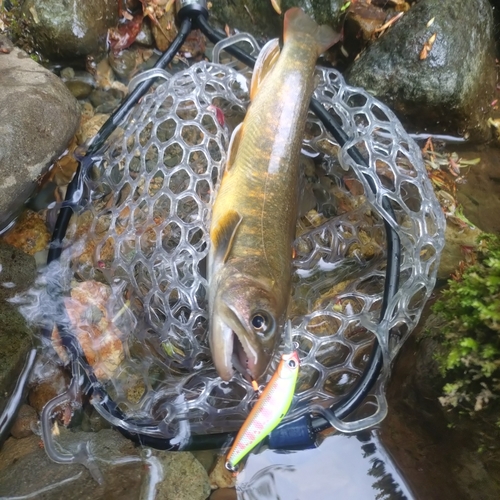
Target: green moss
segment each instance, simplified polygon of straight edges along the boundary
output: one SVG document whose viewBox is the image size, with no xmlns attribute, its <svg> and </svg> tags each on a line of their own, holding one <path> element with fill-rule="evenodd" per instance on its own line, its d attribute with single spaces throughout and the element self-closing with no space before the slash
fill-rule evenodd
<svg viewBox="0 0 500 500">
<path fill-rule="evenodd" d="M 479 238 L 479 245 L 475 261 L 461 270 L 433 308 L 434 312 L 446 320 L 446 326 L 437 334 L 443 345 L 443 351 L 438 357 L 441 372 L 447 383 L 444 386 L 444 395 L 440 400 L 443 405 L 457 407 L 470 413 L 489 407 L 498 407 L 496 400 L 500 395 L 500 238 L 487 233 Z"/>
<path fill-rule="evenodd" d="M 29 30 L 22 13 L 22 0 L 12 0 L 3 4 L 0 0 L 0 19 L 2 20 L 5 27 L 5 33 L 10 40 L 12 40 L 15 45 L 25 51 L 37 62 L 42 62 L 40 55 L 35 53 L 33 37 Z"/>
</svg>

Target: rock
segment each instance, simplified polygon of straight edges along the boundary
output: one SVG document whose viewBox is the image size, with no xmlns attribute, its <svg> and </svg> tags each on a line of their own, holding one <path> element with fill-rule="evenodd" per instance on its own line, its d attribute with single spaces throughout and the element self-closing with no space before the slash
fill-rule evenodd
<svg viewBox="0 0 500 500">
<path fill-rule="evenodd" d="M 127 49 L 126 49 L 115 55 L 112 51 L 109 56 L 109 63 L 116 75 L 127 82 L 137 71 L 137 60 L 136 51 Z"/>
<path fill-rule="evenodd" d="M 343 45 L 348 54 L 354 56 L 359 53 L 362 48 L 375 37 L 377 29 L 385 23 L 387 16 L 387 12 L 381 8 L 369 3 L 357 2 L 351 4 L 347 12 L 344 27 L 344 32 Z"/>
<path fill-rule="evenodd" d="M 36 424 L 38 419 L 37 415 L 36 410 L 27 404 L 23 404 L 20 408 L 17 416 L 11 431 L 12 436 L 17 439 L 25 438 L 33 434 L 32 428 Z"/>
<path fill-rule="evenodd" d="M 143 453 L 151 459 L 140 460 L 139 449 L 115 430 L 102 430 L 97 433 L 74 432 L 60 426 L 56 441 L 60 448 L 66 452 L 74 451 L 79 444 L 87 443 L 104 477 L 105 483 L 101 486 L 94 481 L 87 470 L 79 464 L 63 465 L 52 462 L 40 446 L 40 437 L 34 436 L 19 440 L 12 438 L 7 440 L 0 454 L 0 497 L 32 495 L 45 500 L 57 500 L 61 498 L 76 498 L 84 500 L 123 500 L 142 498 L 141 489 L 146 492 L 152 481 L 157 480 L 155 498 L 163 500 L 206 500 L 210 494 L 208 476 L 202 465 L 189 452 L 163 452 Z M 121 458 L 129 458 L 128 462 L 120 464 L 115 463 Z"/>
<path fill-rule="evenodd" d="M 209 498 L 211 500 L 237 500 L 238 497 L 237 492 L 235 488 L 221 488 L 223 489 L 218 489 L 212 492 L 212 493 Z"/>
<path fill-rule="evenodd" d="M 110 116 L 107 114 L 97 114 L 87 119 L 83 120 L 78 131 L 76 135 L 79 146 L 94 137 L 102 126 L 107 120 Z"/>
<path fill-rule="evenodd" d="M 31 332 L 24 319 L 15 307 L 8 303 L 7 299 L 29 288 L 36 278 L 36 266 L 34 258 L 0 240 L 0 369 L 0 412 L 4 407 L 8 395 L 12 392 L 18 375 L 24 364 L 27 352 L 32 347 Z"/>
<path fill-rule="evenodd" d="M 487 121 L 496 79 L 492 8 L 487 0 L 470 0 L 458 2 L 454 0 L 422 0 L 416 4 L 380 38 L 373 43 L 353 64 L 346 74 L 347 83 L 365 88 L 393 109 L 411 130 L 435 132 L 469 136 L 471 140 L 482 141 L 489 139 L 491 134 Z M 425 44 L 429 44 L 426 56 L 422 52 Z M 432 45 L 429 40 L 435 33 L 436 37 Z M 427 26 L 433 18 L 432 24 Z"/>
<path fill-rule="evenodd" d="M 210 486 L 212 489 L 223 488 L 231 488 L 235 486 L 236 482 L 236 476 L 228 470 L 225 466 L 226 459 L 225 456 L 219 456 L 209 476 L 210 482 Z"/>
<path fill-rule="evenodd" d="M 36 264 L 34 258 L 20 250 L 0 240 L 0 301 L 3 301 L 29 288 L 34 282 L 36 275 Z"/>
<path fill-rule="evenodd" d="M 194 456 L 203 466 L 208 473 L 214 467 L 214 463 L 218 456 L 219 450 L 198 450 L 191 452 Z"/>
<path fill-rule="evenodd" d="M 61 77 L 64 82 L 66 86 L 74 96 L 75 98 L 79 99 L 83 99 L 89 96 L 92 91 L 95 87 L 96 83 L 92 75 L 86 71 L 75 71 L 63 73 L 61 70 Z M 73 69 L 71 68 L 64 68 L 67 69 Z"/>
<path fill-rule="evenodd" d="M 26 210 L 18 220 L 12 229 L 7 232 L 3 239 L 7 243 L 29 255 L 33 255 L 40 251 L 44 250 L 48 245 L 50 241 L 50 234 L 43 217 L 39 214 L 30 210 Z"/>
<path fill-rule="evenodd" d="M 98 432 L 103 429 L 111 429 L 111 424 L 107 421 L 94 409 L 90 407 L 90 413 L 86 411 L 83 413 L 81 426 L 83 431 L 90 432 Z"/>
<path fill-rule="evenodd" d="M 460 227 L 447 221 L 445 233 L 445 245 L 441 255 L 440 263 L 438 271 L 438 279 L 448 280 L 452 273 L 456 270 L 459 264 L 464 258 L 463 247 L 471 247 L 473 248 L 477 246 L 477 238 L 482 232 L 478 229 L 474 227 Z"/>
<path fill-rule="evenodd" d="M 136 459 L 126 464 L 114 465 L 97 462 L 106 482 L 102 485 L 97 484 L 84 467 L 78 464 L 62 465 L 52 462 L 42 448 L 38 446 L 40 439 L 34 437 L 18 440 L 11 438 L 7 440 L 0 456 L 0 497 L 32 495 L 43 500 L 58 500 L 62 498 L 77 498 L 81 500 L 134 500 L 141 497 L 141 486 L 150 480 L 143 462 L 138 459 L 138 451 L 132 443 L 113 430 L 104 430 L 97 433 L 71 432 L 61 427 L 57 441 L 64 450 L 74 450 L 79 443 L 89 442 L 90 449 L 97 458 L 110 461 L 118 458 L 129 457 Z"/>
<path fill-rule="evenodd" d="M 69 384 L 70 378 L 67 372 L 61 367 L 56 364 L 52 361 L 44 358 L 39 358 L 36 362 L 29 381 L 30 389 L 28 396 L 29 403 L 40 415 L 44 405 L 58 395 L 66 391 Z"/>
<path fill-rule="evenodd" d="M 213 3 L 210 11 L 211 19 L 223 28 L 227 24 L 229 28 L 251 33 L 255 36 L 267 38 L 278 37 L 282 35 L 282 21 L 279 16 L 274 10 L 269 0 L 219 0 Z M 299 6 L 320 24 L 329 24 L 334 27 L 338 24 L 340 13 L 344 0 L 282 0 L 280 3 L 283 14 L 289 7 Z"/>
<path fill-rule="evenodd" d="M 0 301 L 0 408 L 0 412 L 4 407 L 7 396 L 11 394 L 18 376 L 24 364 L 28 350 L 32 347 L 32 334 L 26 324 L 25 320 L 15 307 L 5 301 Z"/>
<path fill-rule="evenodd" d="M 480 163 L 471 167 L 466 177 L 466 182 L 462 184 L 457 184 L 457 200 L 464 207 L 464 212 L 469 220 L 480 229 L 485 232 L 500 233 L 500 218 L 498 215 L 500 212 L 500 170 L 498 160 L 498 150 L 493 148 L 484 149 L 460 154 L 463 156 L 473 158 L 480 156 L 481 160 Z"/>
<path fill-rule="evenodd" d="M 106 40 L 107 30 L 118 22 L 118 7 L 115 0 L 87 0 L 83 2 L 79 0 L 67 0 L 63 2 L 56 0 L 25 0 L 22 11 L 23 17 L 27 24 L 28 30 L 32 33 L 35 43 L 42 54 L 50 60 L 71 58 L 92 54 L 104 49 Z"/>
<path fill-rule="evenodd" d="M 122 99 L 123 95 L 120 91 L 115 89 L 104 90 L 96 89 L 92 91 L 89 97 L 90 101 L 94 107 L 96 113 L 103 113 L 101 114 L 111 113 L 118 107 Z"/>
<path fill-rule="evenodd" d="M 150 25 L 146 23 L 142 23 L 141 29 L 140 30 L 135 40 L 135 42 L 147 47 L 151 47 L 152 46 L 154 41 L 150 26 Z"/>
<path fill-rule="evenodd" d="M 53 160 L 63 152 L 78 126 L 79 112 L 77 102 L 59 78 L 36 63 L 23 51 L 15 48 L 8 54 L 0 53 L 0 87 L 2 91 L 0 95 L 0 177 L 2 181 L 0 189 L 0 228 L 4 227 L 12 218 L 35 189 L 37 181 Z"/>
<path fill-rule="evenodd" d="M 204 500 L 208 498 L 210 494 L 210 487 L 207 472 L 191 453 L 187 452 L 155 452 L 155 456 L 160 460 L 165 475 L 163 480 L 157 487 L 157 498 L 164 500 Z"/>
<path fill-rule="evenodd" d="M 2 448 L 0 454 L 0 479 L 2 476 L 2 471 L 23 457 L 31 454 L 40 449 L 41 437 L 34 435 L 30 435 L 29 437 L 21 439 L 11 438 L 7 439 Z"/>
</svg>

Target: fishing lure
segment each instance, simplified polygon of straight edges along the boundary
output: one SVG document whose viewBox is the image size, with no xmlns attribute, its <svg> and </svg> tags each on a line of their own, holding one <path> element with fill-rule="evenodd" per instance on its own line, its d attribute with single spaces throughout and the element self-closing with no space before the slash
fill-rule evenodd
<svg viewBox="0 0 500 500">
<path fill-rule="evenodd" d="M 292 401 L 298 376 L 300 362 L 297 350 L 282 354 L 281 360 L 276 371 L 243 424 L 227 456 L 226 468 L 234 472 L 238 470 L 237 464 L 271 432 L 280 422 L 287 413 Z"/>
</svg>

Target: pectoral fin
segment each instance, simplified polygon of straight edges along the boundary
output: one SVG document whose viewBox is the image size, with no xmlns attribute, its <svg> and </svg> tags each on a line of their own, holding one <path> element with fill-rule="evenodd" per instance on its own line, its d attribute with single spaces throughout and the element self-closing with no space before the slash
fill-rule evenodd
<svg viewBox="0 0 500 500">
<path fill-rule="evenodd" d="M 216 225 L 211 230 L 210 235 L 212 246 L 212 259 L 214 263 L 225 263 L 231 250 L 238 228 L 242 221 L 241 215 L 236 210 L 229 210 L 224 216 L 220 218 Z"/>
<path fill-rule="evenodd" d="M 225 171 L 229 171 L 233 165 L 235 160 L 236 155 L 241 139 L 243 131 L 243 123 L 240 123 L 234 130 L 231 137 L 228 149 L 228 154 L 225 169 Z"/>
<path fill-rule="evenodd" d="M 250 98 L 253 99 L 257 92 L 257 91 L 265 77 L 270 73 L 279 57 L 280 53 L 279 43 L 279 39 L 274 39 L 266 43 L 259 54 L 253 72 L 250 90 Z"/>
</svg>

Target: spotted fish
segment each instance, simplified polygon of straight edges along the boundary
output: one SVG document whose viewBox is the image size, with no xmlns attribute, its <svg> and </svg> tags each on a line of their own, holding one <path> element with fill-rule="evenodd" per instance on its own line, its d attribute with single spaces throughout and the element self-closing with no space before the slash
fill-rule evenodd
<svg viewBox="0 0 500 500">
<path fill-rule="evenodd" d="M 248 377 L 258 379 L 266 370 L 283 331 L 291 289 L 292 242 L 294 238 L 299 200 L 299 158 L 309 102 L 314 88 L 314 70 L 317 57 L 340 38 L 329 26 L 319 26 L 299 8 L 292 8 L 286 12 L 284 19 L 284 45 L 280 52 L 278 40 L 271 40 L 261 51 L 254 70 L 250 91 L 251 103 L 243 123 L 236 128 L 231 139 L 226 167 L 214 204 L 210 229 L 209 276 L 209 310 L 211 351 L 216 369 L 222 379 L 229 380 L 233 374 L 233 366 Z"/>
</svg>

